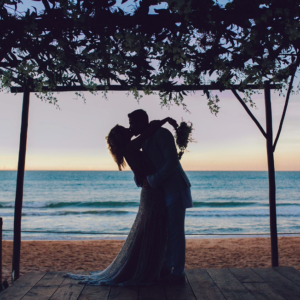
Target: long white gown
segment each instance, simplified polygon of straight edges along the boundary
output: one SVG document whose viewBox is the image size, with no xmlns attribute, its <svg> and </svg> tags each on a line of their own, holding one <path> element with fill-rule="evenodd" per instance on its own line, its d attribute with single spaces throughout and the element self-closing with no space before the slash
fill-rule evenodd
<svg viewBox="0 0 300 300">
<path fill-rule="evenodd" d="M 91 285 L 148 285 L 153 283 L 159 279 L 160 272 L 162 267 L 165 251 L 167 237 L 166 212 L 164 197 L 162 190 L 148 187 L 141 190 L 139 210 L 136 217 L 129 234 L 122 248 L 114 260 L 105 270 L 93 272 L 89 275 L 67 274 L 64 276 L 75 279 L 80 280 L 80 283 Z M 141 180 L 147 173 L 151 172 L 151 166 L 149 166 L 149 162 L 142 152 L 138 152 L 125 156 L 128 163 L 133 171 L 137 181 Z"/>
</svg>

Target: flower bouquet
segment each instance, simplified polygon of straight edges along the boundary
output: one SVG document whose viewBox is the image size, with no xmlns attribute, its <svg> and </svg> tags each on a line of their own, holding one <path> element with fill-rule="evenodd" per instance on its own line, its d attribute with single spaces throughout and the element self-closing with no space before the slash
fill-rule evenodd
<svg viewBox="0 0 300 300">
<path fill-rule="evenodd" d="M 179 160 L 180 160 L 183 154 L 183 153 L 187 151 L 186 149 L 188 145 L 189 142 L 194 142 L 193 138 L 192 137 L 192 130 L 194 130 L 193 125 L 191 122 L 186 122 L 182 121 L 179 126 L 176 130 L 175 137 L 176 143 L 179 149 L 180 150 L 178 154 Z"/>
</svg>

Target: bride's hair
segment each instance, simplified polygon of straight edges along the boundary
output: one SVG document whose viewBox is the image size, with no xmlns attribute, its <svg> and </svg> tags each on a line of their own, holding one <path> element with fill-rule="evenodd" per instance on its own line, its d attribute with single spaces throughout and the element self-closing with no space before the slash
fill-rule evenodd
<svg viewBox="0 0 300 300">
<path fill-rule="evenodd" d="M 124 146 L 122 142 L 122 133 L 120 132 L 121 126 L 119 125 L 115 125 L 117 126 L 113 127 L 106 138 L 107 142 L 108 148 L 114 160 L 117 164 L 120 172 L 121 170 L 125 168 L 126 164 L 124 157 Z"/>
</svg>

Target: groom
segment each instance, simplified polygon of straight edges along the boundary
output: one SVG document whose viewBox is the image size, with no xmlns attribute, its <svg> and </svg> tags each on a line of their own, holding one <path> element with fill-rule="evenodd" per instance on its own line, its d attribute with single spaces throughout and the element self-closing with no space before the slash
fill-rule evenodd
<svg viewBox="0 0 300 300">
<path fill-rule="evenodd" d="M 184 283 L 185 281 L 184 273 L 185 257 L 185 239 L 184 224 L 186 208 L 193 207 L 190 188 L 191 185 L 179 161 L 176 147 L 173 136 L 170 131 L 164 128 L 160 128 L 154 135 L 147 139 L 143 146 L 143 150 L 149 157 L 156 170 L 154 174 L 147 176 L 148 184 L 154 189 L 160 187 L 163 189 L 165 197 L 165 204 L 167 208 L 168 228 L 168 235 L 167 246 L 162 270 L 160 283 L 168 285 Z M 131 132 L 136 136 L 142 133 L 147 129 L 149 122 L 147 113 L 144 110 L 140 109 L 128 114 Z"/>
</svg>

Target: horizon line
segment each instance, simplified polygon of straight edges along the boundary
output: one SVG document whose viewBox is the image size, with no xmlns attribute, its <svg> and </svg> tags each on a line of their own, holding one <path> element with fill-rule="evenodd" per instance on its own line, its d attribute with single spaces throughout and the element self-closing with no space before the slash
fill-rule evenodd
<svg viewBox="0 0 300 300">
<path fill-rule="evenodd" d="M 123 171 L 115 170 L 93 170 L 83 169 L 85 170 L 80 169 L 76 170 L 77 169 L 69 169 L 65 170 L 55 169 L 34 169 L 30 170 L 25 170 L 25 172 L 28 171 L 51 171 L 58 172 L 56 171 L 67 172 L 73 172 L 71 171 L 80 172 L 126 172 L 132 172 L 132 170 L 121 170 Z M 185 170 L 183 171 L 192 172 L 268 172 L 268 170 Z M 300 172 L 300 170 L 275 170 L 275 172 Z M 0 171 L 19 171 L 16 169 L 0 169 Z"/>
</svg>

